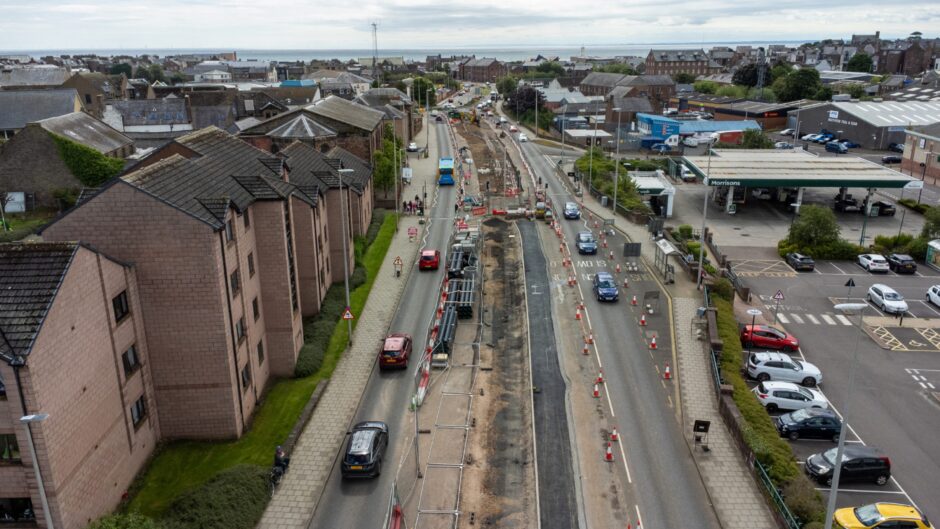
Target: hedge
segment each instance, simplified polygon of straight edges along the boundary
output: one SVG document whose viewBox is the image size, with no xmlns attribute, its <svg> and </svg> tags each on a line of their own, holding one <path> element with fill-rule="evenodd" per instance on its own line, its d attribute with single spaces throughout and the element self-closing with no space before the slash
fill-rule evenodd
<svg viewBox="0 0 940 529">
<path fill-rule="evenodd" d="M 57 145 L 61 158 L 73 175 L 84 185 L 88 187 L 97 187 L 121 172 L 124 166 L 124 160 L 117 158 L 107 157 L 96 150 L 55 134 L 49 134 Z"/>
<path fill-rule="evenodd" d="M 750 390 L 742 374 L 743 350 L 741 345 L 738 324 L 734 314 L 731 302 L 716 295 L 712 300 L 717 310 L 717 321 L 719 335 L 723 342 L 723 350 L 721 354 L 721 371 L 725 382 L 733 386 L 733 399 L 743 417 L 745 424 L 743 433 L 745 440 L 757 459 L 766 469 L 769 477 L 777 487 L 784 490 L 785 501 L 792 512 L 806 522 L 823 520 L 824 509 L 821 497 L 797 465 L 792 448 L 778 433 L 769 415 Z"/>
<path fill-rule="evenodd" d="M 810 256 L 816 259 L 835 260 L 855 260 L 859 254 L 867 252 L 865 248 L 861 246 L 842 239 L 831 243 L 814 246 L 802 246 L 795 244 L 791 244 L 788 239 L 783 239 L 778 242 L 778 253 L 781 257 L 785 257 L 788 253 L 795 252 Z"/>
<path fill-rule="evenodd" d="M 920 203 L 913 199 L 900 199 L 897 203 L 922 214 L 926 213 L 926 211 L 930 209 L 930 206 L 926 204 Z"/>
<path fill-rule="evenodd" d="M 170 529 L 253 529 L 259 521 L 270 498 L 269 481 L 269 468 L 250 465 L 239 465 L 219 473 L 201 486 L 185 492 L 173 502 L 162 520 L 164 526 Z"/>
</svg>

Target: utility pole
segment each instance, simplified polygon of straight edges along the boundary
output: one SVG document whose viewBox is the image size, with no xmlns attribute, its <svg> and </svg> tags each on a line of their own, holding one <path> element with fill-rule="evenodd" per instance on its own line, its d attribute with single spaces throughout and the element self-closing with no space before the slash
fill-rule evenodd
<svg viewBox="0 0 940 529">
<path fill-rule="evenodd" d="M 372 29 L 373 51 L 373 65 L 372 72 L 373 78 L 379 86 L 381 84 L 379 81 L 379 67 L 377 57 L 377 23 L 373 22 L 371 23 Z"/>
</svg>

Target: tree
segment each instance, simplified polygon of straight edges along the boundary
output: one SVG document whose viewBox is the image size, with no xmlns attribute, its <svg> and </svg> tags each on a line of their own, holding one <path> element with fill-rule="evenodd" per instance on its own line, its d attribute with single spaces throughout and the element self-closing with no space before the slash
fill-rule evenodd
<svg viewBox="0 0 940 529">
<path fill-rule="evenodd" d="M 123 73 L 126 77 L 131 78 L 132 76 L 133 70 L 130 64 L 124 63 L 117 64 L 113 64 L 109 71 L 110 74 L 117 75 Z"/>
<path fill-rule="evenodd" d="M 754 129 L 749 129 L 744 131 L 742 138 L 742 148 L 749 149 L 774 149 L 774 141 L 760 130 Z"/>
<path fill-rule="evenodd" d="M 88 529 L 157 529 L 161 526 L 153 519 L 138 513 L 114 513 L 98 519 L 88 526 Z"/>
<path fill-rule="evenodd" d="M 789 231 L 788 238 L 789 243 L 802 247 L 811 248 L 835 243 L 840 240 L 840 228 L 832 210 L 826 207 L 810 205 L 803 205 L 800 209 L 800 215 L 793 223 Z"/>
<path fill-rule="evenodd" d="M 696 81 L 693 85 L 694 90 L 699 93 L 706 94 L 715 94 L 718 88 L 718 84 L 713 81 Z"/>
<path fill-rule="evenodd" d="M 509 94 L 513 92 L 516 88 L 518 86 L 518 82 L 516 78 L 512 76 L 506 76 L 497 80 L 496 85 L 497 91 L 501 94 Z"/>
<path fill-rule="evenodd" d="M 860 84 L 852 84 L 845 87 L 845 93 L 849 94 L 852 98 L 857 99 L 862 98 L 865 94 L 865 87 Z"/>
<path fill-rule="evenodd" d="M 793 71 L 792 67 L 787 64 L 781 62 L 774 65 L 771 71 L 771 78 L 774 83 L 779 79 L 782 79 L 786 77 Z"/>
<path fill-rule="evenodd" d="M 625 75 L 637 75 L 637 71 L 632 67 L 627 64 L 616 63 L 618 64 L 612 64 L 604 65 L 595 71 L 606 73 L 617 73 Z"/>
<path fill-rule="evenodd" d="M 150 78 L 152 82 L 162 82 L 166 83 L 167 79 L 162 68 L 159 64 L 152 64 L 149 68 Z"/>
<path fill-rule="evenodd" d="M 566 75 L 566 71 L 562 65 L 555 61 L 544 61 L 535 68 L 535 71 L 541 74 L 548 74 L 548 76 L 558 77 L 562 77 Z M 539 77 L 544 77 L 547 75 L 539 75 Z"/>
<path fill-rule="evenodd" d="M 865 53 L 859 52 L 852 56 L 846 67 L 847 71 L 858 72 L 862 72 L 866 73 L 871 72 L 873 65 L 872 57 Z"/>
<path fill-rule="evenodd" d="M 419 76 L 414 79 L 412 87 L 412 91 L 415 100 L 418 105 L 422 107 L 428 107 L 436 105 L 436 90 L 434 84 L 427 78 Z"/>
<path fill-rule="evenodd" d="M 924 214 L 924 224 L 921 236 L 929 240 L 940 238 L 940 207 L 930 207 Z"/>
<path fill-rule="evenodd" d="M 394 187 L 396 176 L 397 178 L 396 160 L 403 160 L 403 153 L 401 153 L 401 143 L 399 139 L 395 137 L 392 124 L 386 122 L 385 127 L 383 141 L 381 149 L 375 153 L 374 162 L 373 179 L 377 188 L 382 189 L 387 197 L 388 191 Z M 396 147 L 399 151 L 396 156 Z"/>
<path fill-rule="evenodd" d="M 689 73 L 681 72 L 672 76 L 674 81 L 678 84 L 690 84 L 695 82 L 695 75 Z"/>
<path fill-rule="evenodd" d="M 827 86 L 820 86 L 813 96 L 811 98 L 815 100 L 822 101 L 829 101 L 832 99 L 833 93 L 832 89 Z"/>
<path fill-rule="evenodd" d="M 718 88 L 715 93 L 716 95 L 724 97 L 743 98 L 746 96 L 747 91 L 746 87 L 734 85 L 723 85 Z"/>
<path fill-rule="evenodd" d="M 781 81 L 779 90 L 776 83 L 774 85 L 774 90 L 779 101 L 786 102 L 802 99 L 812 98 L 820 89 L 821 84 L 818 71 L 813 68 L 803 68 L 790 74 Z"/>
<path fill-rule="evenodd" d="M 752 63 L 741 67 L 734 74 L 731 81 L 736 85 L 741 85 L 751 87 L 758 85 L 758 66 Z M 764 82 L 765 86 L 771 84 L 772 80 L 772 74 L 768 64 L 763 64 L 764 76 Z"/>
<path fill-rule="evenodd" d="M 186 82 L 186 77 L 180 72 L 174 72 L 170 78 L 170 83 L 174 85 L 184 83 Z"/>
<path fill-rule="evenodd" d="M 541 103 L 544 99 L 541 93 L 530 85 L 525 85 L 518 88 L 512 92 L 503 108 L 508 108 L 519 114 L 523 114 L 531 110 L 534 110 L 537 99 L 539 102 L 539 106 L 542 107 Z"/>
</svg>

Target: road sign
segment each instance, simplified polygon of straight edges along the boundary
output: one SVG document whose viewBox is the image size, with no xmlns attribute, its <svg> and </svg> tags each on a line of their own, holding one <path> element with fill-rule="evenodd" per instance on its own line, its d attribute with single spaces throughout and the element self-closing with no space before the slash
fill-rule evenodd
<svg viewBox="0 0 940 529">
<path fill-rule="evenodd" d="M 856 286 L 853 278 L 850 278 L 844 286 L 851 288 Z"/>
<path fill-rule="evenodd" d="M 343 315 L 343 319 L 346 320 L 350 320 L 354 319 L 354 317 L 349 307 L 346 307 L 346 308 Z"/>
<path fill-rule="evenodd" d="M 774 295 L 772 299 L 779 302 L 780 301 L 784 301 L 785 297 L 782 291 L 783 290 L 778 290 Z"/>
</svg>

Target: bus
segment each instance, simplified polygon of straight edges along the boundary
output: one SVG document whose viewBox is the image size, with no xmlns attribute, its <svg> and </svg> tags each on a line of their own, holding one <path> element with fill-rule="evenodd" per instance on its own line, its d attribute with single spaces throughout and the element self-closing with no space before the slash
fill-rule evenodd
<svg viewBox="0 0 940 529">
<path fill-rule="evenodd" d="M 453 174 L 454 172 L 454 159 L 448 157 L 446 158 L 440 158 L 439 167 L 439 185 L 455 185 Z"/>
</svg>

